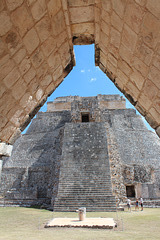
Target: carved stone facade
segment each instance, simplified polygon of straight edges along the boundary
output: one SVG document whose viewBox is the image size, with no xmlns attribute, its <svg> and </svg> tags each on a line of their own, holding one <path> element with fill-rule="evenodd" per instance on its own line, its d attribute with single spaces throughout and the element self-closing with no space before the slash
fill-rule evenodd
<svg viewBox="0 0 160 240">
<path fill-rule="evenodd" d="M 42 0 L 1 0 L 0 3 L 0 106 L 0 141 L 7 144 L 13 144 L 22 131 L 29 123 L 47 99 L 48 96 L 56 89 L 66 76 L 72 69 L 75 64 L 73 49 L 73 44 L 95 44 L 95 63 L 114 83 L 144 117 L 160 137 L 160 82 L 159 78 L 160 74 L 160 1 L 158 0 Z M 3 150 L 0 155 L 4 155 Z"/>
<path fill-rule="evenodd" d="M 115 209 L 115 201 L 113 195 L 117 202 L 124 202 L 127 196 L 133 198 L 142 196 L 146 200 L 158 200 L 160 196 L 160 140 L 154 132 L 148 130 L 144 124 L 140 116 L 132 109 L 126 109 L 124 98 L 117 95 L 99 95 L 95 97 L 81 97 L 77 96 L 59 97 L 53 102 L 48 103 L 48 109 L 46 113 L 39 113 L 30 126 L 26 134 L 21 136 L 15 143 L 12 157 L 7 158 L 3 157 L 3 166 L 1 176 L 1 186 L 0 191 L 6 203 L 25 205 L 31 205 L 44 204 L 51 205 L 57 210 L 66 210 L 71 211 L 76 208 L 78 203 L 87 205 L 90 210 L 97 209 L 102 210 Z M 108 202 L 108 206 L 103 204 Z M 72 202 L 72 206 L 68 205 Z"/>
</svg>

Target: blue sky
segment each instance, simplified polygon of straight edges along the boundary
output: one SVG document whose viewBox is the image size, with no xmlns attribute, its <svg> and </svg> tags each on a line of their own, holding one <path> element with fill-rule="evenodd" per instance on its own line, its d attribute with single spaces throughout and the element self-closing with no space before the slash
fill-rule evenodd
<svg viewBox="0 0 160 240">
<path fill-rule="evenodd" d="M 60 85 L 53 93 L 48 99 L 47 102 L 49 102 L 53 101 L 56 97 L 73 95 L 86 96 L 95 96 L 99 94 L 118 94 L 122 96 L 124 96 L 123 95 L 108 78 L 99 68 L 95 66 L 94 57 L 94 45 L 83 45 L 81 46 L 74 46 L 75 57 L 76 61 L 76 65 Z M 135 109 L 127 99 L 126 100 L 126 107 L 129 108 L 133 108 Z M 47 109 L 47 103 L 45 103 L 43 107 L 39 110 L 45 112 Z M 149 126 L 149 124 L 145 122 L 150 130 L 154 130 Z M 27 132 L 25 130 L 23 133 Z"/>
<path fill-rule="evenodd" d="M 61 84 L 48 99 L 47 101 L 53 101 L 56 97 L 63 96 L 75 95 L 84 96 L 95 96 L 99 94 L 118 94 L 123 95 L 100 69 L 100 68 L 95 66 L 94 57 L 94 46 L 93 44 L 91 45 L 74 46 L 74 49 L 76 61 L 76 65 L 73 69 L 64 80 Z M 41 109 L 41 111 L 46 111 L 47 109 L 47 104 L 45 104 Z M 127 107 L 132 107 L 132 106 L 127 100 Z"/>
</svg>

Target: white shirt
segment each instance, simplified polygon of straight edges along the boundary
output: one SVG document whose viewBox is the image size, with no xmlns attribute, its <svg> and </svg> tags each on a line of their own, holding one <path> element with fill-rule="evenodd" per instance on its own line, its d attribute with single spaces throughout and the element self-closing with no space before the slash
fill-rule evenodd
<svg viewBox="0 0 160 240">
<path fill-rule="evenodd" d="M 131 204 L 131 200 L 129 199 L 127 199 L 127 204 L 131 205 L 129 204 Z"/>
</svg>

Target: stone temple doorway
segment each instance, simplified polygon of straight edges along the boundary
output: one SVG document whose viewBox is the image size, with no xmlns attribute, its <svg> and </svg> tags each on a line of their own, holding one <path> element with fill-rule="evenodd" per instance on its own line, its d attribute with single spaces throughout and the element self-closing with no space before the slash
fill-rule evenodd
<svg viewBox="0 0 160 240">
<path fill-rule="evenodd" d="M 89 113 L 83 113 L 82 112 L 81 117 L 82 122 L 89 122 Z"/>
<path fill-rule="evenodd" d="M 131 197 L 135 198 L 135 186 L 133 185 L 128 185 L 130 186 L 126 186 L 126 193 L 127 197 Z"/>
</svg>

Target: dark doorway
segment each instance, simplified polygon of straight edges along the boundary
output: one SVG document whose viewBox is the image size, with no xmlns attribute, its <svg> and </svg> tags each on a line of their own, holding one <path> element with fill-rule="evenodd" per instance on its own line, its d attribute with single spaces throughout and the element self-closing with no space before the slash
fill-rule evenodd
<svg viewBox="0 0 160 240">
<path fill-rule="evenodd" d="M 127 197 L 131 197 L 135 198 L 135 186 L 133 185 L 129 185 L 131 186 L 126 186 L 126 191 Z"/>
<path fill-rule="evenodd" d="M 89 122 L 89 113 L 82 113 L 82 122 Z"/>
<path fill-rule="evenodd" d="M 47 189 L 43 187 L 38 187 L 37 192 L 37 198 L 46 198 L 47 196 Z"/>
</svg>

